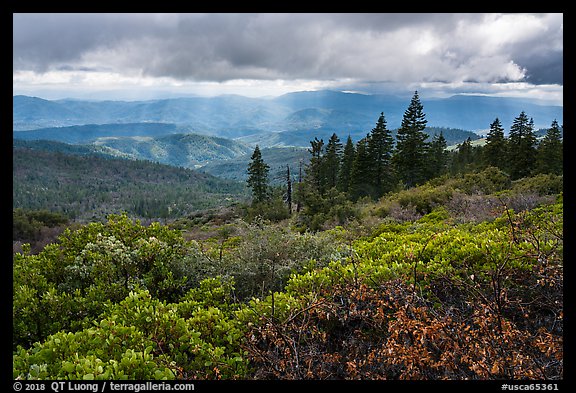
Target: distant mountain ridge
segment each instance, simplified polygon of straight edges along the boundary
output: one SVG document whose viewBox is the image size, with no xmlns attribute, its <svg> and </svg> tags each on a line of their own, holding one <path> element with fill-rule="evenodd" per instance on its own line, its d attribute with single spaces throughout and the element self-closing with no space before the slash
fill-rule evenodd
<svg viewBox="0 0 576 393">
<path fill-rule="evenodd" d="M 22 131 L 18 131 L 15 135 L 15 139 L 30 140 L 47 140 L 56 141 L 73 144 L 83 144 L 92 143 L 101 138 L 110 137 L 134 137 L 132 136 L 152 137 L 163 136 L 168 134 L 183 133 L 189 133 L 189 129 L 172 124 L 162 123 L 125 123 L 121 124 L 116 123 L 112 124 L 87 124 L 57 127 L 53 127 Z"/>
<path fill-rule="evenodd" d="M 206 172 L 237 180 L 244 180 L 246 164 L 255 145 L 266 148 L 270 159 L 279 170 L 289 164 L 293 167 L 306 155 L 307 151 L 278 149 L 307 148 L 315 137 L 326 140 L 335 132 L 344 144 L 349 134 L 355 142 L 366 136 L 375 125 L 380 112 L 384 112 L 388 127 L 394 135 L 410 100 L 405 98 L 387 95 L 367 95 L 329 91 L 292 92 L 276 98 L 250 98 L 235 95 L 168 99 L 144 101 L 121 101 L 45 100 L 37 97 L 13 96 L 13 141 L 55 141 L 79 146 L 62 145 L 46 142 L 38 142 L 35 148 L 74 154 L 94 153 L 103 156 L 145 160 L 187 168 L 203 167 Z M 500 119 L 506 132 L 514 118 L 523 111 L 534 120 L 536 128 L 548 128 L 554 119 L 562 123 L 563 107 L 540 105 L 518 99 L 472 96 L 455 96 L 445 99 L 422 99 L 428 126 L 426 132 L 431 136 L 442 131 L 449 145 L 456 145 L 467 139 L 479 139 L 480 129 L 484 135 L 496 116 Z"/>
<path fill-rule="evenodd" d="M 398 128 L 404 113 L 410 102 L 410 98 L 387 95 L 368 95 L 323 90 L 290 93 L 274 98 L 254 98 L 235 95 L 165 99 L 144 101 L 111 101 L 49 100 L 21 95 L 13 96 L 13 131 L 20 131 L 41 128 L 91 124 L 120 123 L 166 123 L 186 128 L 190 132 L 233 138 L 265 132 L 308 130 L 331 130 L 340 134 L 369 131 L 377 121 L 380 112 L 384 112 L 388 127 L 392 129 Z M 457 95 L 446 98 L 421 98 L 428 126 L 455 128 L 473 131 L 486 130 L 495 118 L 499 118 L 504 128 L 508 129 L 514 119 L 523 111 L 534 120 L 536 128 L 547 128 L 555 118 L 561 124 L 563 120 L 563 107 L 531 102 L 520 98 L 467 95 Z"/>
</svg>

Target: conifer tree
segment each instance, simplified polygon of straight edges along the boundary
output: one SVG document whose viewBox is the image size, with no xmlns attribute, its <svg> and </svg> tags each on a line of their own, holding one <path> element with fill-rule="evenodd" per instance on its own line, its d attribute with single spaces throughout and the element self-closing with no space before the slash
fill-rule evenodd
<svg viewBox="0 0 576 393">
<path fill-rule="evenodd" d="M 350 135 L 349 135 L 343 150 L 339 174 L 338 175 L 337 189 L 342 192 L 347 193 L 349 192 L 353 165 L 355 156 L 355 148 L 354 144 Z"/>
<path fill-rule="evenodd" d="M 469 137 L 459 145 L 453 157 L 451 168 L 452 168 L 452 173 L 460 173 L 467 172 L 470 168 L 474 161 L 474 157 L 473 150 L 471 143 L 471 138 Z"/>
<path fill-rule="evenodd" d="M 258 145 L 257 144 L 251 157 L 251 161 L 248 167 L 248 176 L 247 183 L 252 190 L 253 204 L 264 202 L 269 198 L 268 179 L 269 166 L 264 161 Z"/>
<path fill-rule="evenodd" d="M 310 141 L 311 147 L 308 151 L 310 152 L 312 156 L 307 167 L 306 174 L 306 183 L 314 188 L 320 195 L 324 195 L 324 188 L 322 162 L 322 155 L 323 151 L 324 143 L 323 139 L 318 140 L 316 136 L 314 140 Z"/>
<path fill-rule="evenodd" d="M 356 148 L 356 152 L 351 172 L 350 187 L 349 195 L 352 200 L 355 201 L 362 197 L 372 195 L 371 161 L 367 148 L 367 137 L 358 141 Z"/>
<path fill-rule="evenodd" d="M 328 190 L 336 187 L 340 165 L 342 145 L 336 133 L 333 133 L 326 146 L 325 154 L 322 160 L 323 190 Z"/>
<path fill-rule="evenodd" d="M 292 213 L 292 184 L 289 165 L 288 164 L 286 165 L 287 169 L 287 175 L 286 173 L 287 179 L 287 184 L 286 201 L 289 215 L 293 214 Z"/>
<path fill-rule="evenodd" d="M 512 179 L 518 179 L 530 175 L 535 168 L 536 158 L 536 137 L 534 133 L 534 124 L 532 119 L 529 119 L 523 110 L 519 116 L 515 118 L 509 132 L 508 144 L 509 148 L 508 161 L 510 165 L 510 174 Z"/>
<path fill-rule="evenodd" d="M 563 174 L 563 144 L 561 131 L 559 126 L 557 120 L 553 120 L 551 126 L 547 131 L 545 136 L 537 148 L 537 171 L 541 173 Z"/>
<path fill-rule="evenodd" d="M 386 126 L 386 120 L 382 111 L 375 127 L 370 132 L 367 146 L 368 154 L 372 162 L 371 170 L 372 174 L 373 194 L 373 198 L 379 198 L 387 192 L 391 191 L 393 187 L 393 181 L 391 160 L 393 145 L 393 139 L 391 133 Z"/>
<path fill-rule="evenodd" d="M 403 181 L 406 187 L 412 187 L 426 180 L 426 159 L 428 144 L 425 142 L 428 136 L 424 131 L 427 121 L 423 112 L 423 106 L 416 91 L 413 96 L 409 105 L 403 116 L 401 126 L 398 130 L 397 135 L 396 149 L 393 157 L 393 161 L 399 178 Z"/>
<path fill-rule="evenodd" d="M 441 130 L 440 133 L 435 135 L 430 145 L 429 152 L 428 164 L 429 170 L 429 178 L 437 177 L 443 174 L 447 171 L 448 162 L 448 158 L 447 143 Z"/>
<path fill-rule="evenodd" d="M 491 124 L 486 139 L 486 143 L 483 148 L 483 161 L 485 165 L 497 167 L 505 170 L 507 162 L 506 155 L 507 157 L 507 141 L 504 134 L 504 130 L 498 117 Z"/>
</svg>

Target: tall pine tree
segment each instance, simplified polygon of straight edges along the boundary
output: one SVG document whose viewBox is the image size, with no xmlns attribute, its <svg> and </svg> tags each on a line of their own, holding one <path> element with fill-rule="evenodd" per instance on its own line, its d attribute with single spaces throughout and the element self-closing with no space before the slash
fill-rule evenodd
<svg viewBox="0 0 576 393">
<path fill-rule="evenodd" d="M 426 160 L 428 145 L 426 142 L 428 135 L 423 132 L 427 123 L 423 110 L 423 106 L 416 90 L 408 107 L 404 114 L 400 128 L 398 129 L 396 147 L 393 160 L 398 176 L 408 188 L 419 184 L 426 180 L 427 174 L 427 165 Z"/>
<path fill-rule="evenodd" d="M 536 160 L 536 137 L 534 133 L 534 127 L 533 120 L 529 118 L 523 110 L 519 116 L 515 118 L 509 132 L 508 142 L 508 160 L 510 167 L 510 174 L 512 179 L 517 179 L 528 176 L 532 173 L 535 168 Z"/>
<path fill-rule="evenodd" d="M 353 165 L 355 156 L 355 148 L 354 144 L 350 135 L 349 135 L 343 150 L 339 174 L 338 176 L 337 189 L 342 192 L 348 194 L 350 187 L 351 178 Z"/>
<path fill-rule="evenodd" d="M 471 143 L 471 138 L 469 137 L 464 141 L 458 145 L 456 152 L 454 153 L 451 165 L 451 169 L 452 173 L 464 173 L 469 171 L 471 166 L 474 161 L 474 154 L 473 149 Z"/>
<path fill-rule="evenodd" d="M 257 204 L 265 201 L 269 199 L 268 178 L 269 166 L 264 161 L 258 145 L 257 144 L 251 157 L 251 161 L 248 167 L 248 176 L 247 183 L 252 190 L 253 204 Z"/>
<path fill-rule="evenodd" d="M 340 167 L 341 154 L 342 150 L 342 145 L 336 133 L 333 133 L 326 146 L 325 154 L 322 161 L 323 189 L 328 190 L 337 186 L 338 174 Z"/>
<path fill-rule="evenodd" d="M 315 139 L 310 141 L 311 149 L 307 150 L 311 153 L 311 158 L 307 167 L 306 172 L 306 183 L 310 186 L 312 186 L 315 191 L 321 195 L 323 195 L 325 190 L 324 183 L 323 173 L 323 169 L 322 160 L 324 148 L 324 143 L 323 139 L 318 140 L 316 136 Z"/>
<path fill-rule="evenodd" d="M 391 161 L 393 146 L 394 142 L 391 133 L 386 126 L 386 120 L 382 111 L 374 129 L 370 131 L 367 147 L 368 154 L 372 162 L 371 170 L 372 174 L 373 197 L 377 199 L 386 193 L 392 190 L 394 184 Z"/>
<path fill-rule="evenodd" d="M 507 158 L 506 160 L 507 152 L 507 141 L 504 134 L 504 130 L 499 119 L 497 117 L 491 124 L 486 138 L 486 142 L 483 148 L 483 163 L 488 166 L 493 166 L 503 170 L 506 169 Z"/>
<path fill-rule="evenodd" d="M 541 173 L 563 174 L 563 147 L 562 134 L 558 123 L 555 119 L 551 125 L 542 141 L 540 143 L 537 150 L 537 171 Z"/>
<path fill-rule="evenodd" d="M 371 196 L 373 193 L 372 185 L 371 168 L 372 163 L 367 148 L 367 137 L 358 141 L 356 148 L 356 152 L 352 167 L 349 192 L 350 197 L 353 201 L 357 201 L 360 198 L 366 196 Z"/>
<path fill-rule="evenodd" d="M 439 134 L 435 134 L 430 145 L 428 156 L 428 168 L 429 173 L 428 177 L 432 178 L 440 176 L 447 172 L 448 160 L 447 142 L 443 135 L 441 130 Z"/>
</svg>

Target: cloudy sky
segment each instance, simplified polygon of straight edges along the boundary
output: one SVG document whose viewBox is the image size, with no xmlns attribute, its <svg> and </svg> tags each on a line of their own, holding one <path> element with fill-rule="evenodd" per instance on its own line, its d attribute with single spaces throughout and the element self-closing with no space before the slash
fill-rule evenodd
<svg viewBox="0 0 576 393">
<path fill-rule="evenodd" d="M 563 14 L 453 14 L 414 13 L 330 14 L 87 14 L 13 14 L 13 92 L 51 99 L 68 97 L 110 99 L 146 99 L 170 96 L 236 94 L 251 96 L 279 95 L 291 91 L 330 89 L 368 93 L 389 93 L 410 95 L 417 89 L 422 97 L 445 96 L 460 93 L 502 95 L 551 100 L 563 104 Z"/>
</svg>

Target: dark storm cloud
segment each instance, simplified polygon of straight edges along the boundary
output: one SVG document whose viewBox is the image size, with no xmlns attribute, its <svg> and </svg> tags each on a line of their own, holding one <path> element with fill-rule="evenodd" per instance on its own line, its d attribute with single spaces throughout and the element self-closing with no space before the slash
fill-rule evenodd
<svg viewBox="0 0 576 393">
<path fill-rule="evenodd" d="M 65 64 L 69 67 L 73 64 L 81 62 L 82 56 L 98 48 L 107 47 L 113 47 L 126 40 L 138 40 L 149 35 L 162 37 L 169 31 L 158 19 L 145 14 L 134 14 L 129 16 L 120 14 L 70 14 L 13 14 L 13 64 L 15 69 L 27 69 L 44 71 Z"/>
<path fill-rule="evenodd" d="M 540 29 L 533 39 L 514 45 L 510 45 L 507 49 L 516 63 L 525 68 L 527 72 L 527 81 L 534 84 L 563 84 L 563 38 L 562 17 L 558 15 L 555 19 L 555 24 Z"/>
<path fill-rule="evenodd" d="M 131 75 L 165 76 L 177 79 L 220 82 L 235 79 L 316 79 L 327 80 L 336 79 L 418 81 L 476 81 L 524 80 L 534 84 L 562 83 L 562 61 L 563 57 L 561 15 L 515 14 L 502 16 L 490 14 L 154 14 L 14 14 L 13 69 L 34 71 L 98 69 Z"/>
<path fill-rule="evenodd" d="M 557 56 L 535 58 L 530 61 L 529 65 L 526 66 L 528 70 L 527 81 L 534 84 L 563 84 L 563 57 L 556 55 Z M 518 61 L 521 66 L 523 61 Z"/>
</svg>

